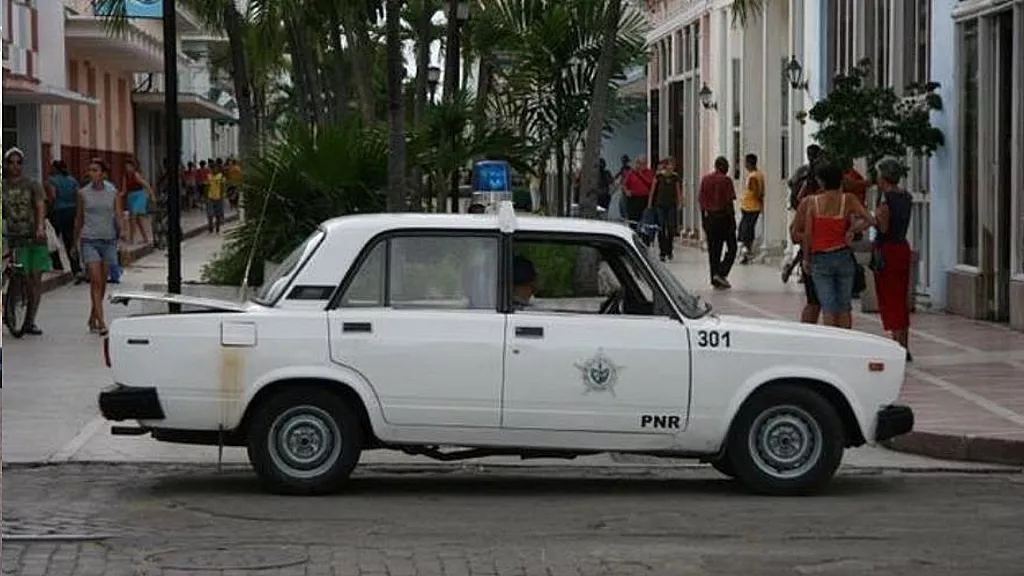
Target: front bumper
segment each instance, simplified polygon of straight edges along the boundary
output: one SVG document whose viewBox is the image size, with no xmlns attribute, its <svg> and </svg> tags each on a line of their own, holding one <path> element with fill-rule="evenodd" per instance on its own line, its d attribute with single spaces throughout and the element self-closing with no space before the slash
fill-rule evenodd
<svg viewBox="0 0 1024 576">
<path fill-rule="evenodd" d="M 120 385 L 115 385 L 102 391 L 99 395 L 99 409 L 105 419 L 114 421 L 133 420 L 163 420 L 165 416 L 156 389 L 152 387 L 139 387 Z"/>
<path fill-rule="evenodd" d="M 877 422 L 875 436 L 875 441 L 881 442 L 909 432 L 913 429 L 914 421 L 914 415 L 911 407 L 900 405 L 888 405 L 879 410 L 877 414 Z"/>
</svg>

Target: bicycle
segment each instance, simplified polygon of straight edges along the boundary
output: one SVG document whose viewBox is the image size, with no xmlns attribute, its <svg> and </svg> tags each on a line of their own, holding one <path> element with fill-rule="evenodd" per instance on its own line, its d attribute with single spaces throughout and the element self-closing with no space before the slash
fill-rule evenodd
<svg viewBox="0 0 1024 576">
<path fill-rule="evenodd" d="M 5 246 L 3 257 L 2 292 L 2 316 L 3 322 L 12 337 L 19 339 L 23 336 L 28 327 L 27 318 L 27 310 L 29 298 L 28 277 L 23 267 L 17 260 L 17 251 Z"/>
</svg>

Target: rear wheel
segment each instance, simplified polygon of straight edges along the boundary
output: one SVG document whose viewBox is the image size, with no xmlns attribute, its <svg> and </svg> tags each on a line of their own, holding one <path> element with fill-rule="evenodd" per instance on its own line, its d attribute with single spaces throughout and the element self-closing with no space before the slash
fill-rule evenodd
<svg viewBox="0 0 1024 576">
<path fill-rule="evenodd" d="M 844 431 L 842 422 L 835 408 L 819 394 L 805 387 L 792 385 L 771 386 L 756 393 L 745 403 L 738 414 L 729 440 L 728 455 L 737 477 L 754 492 L 772 495 L 800 495 L 820 491 L 831 481 L 840 463 L 844 445 Z"/>
<path fill-rule="evenodd" d="M 25 277 L 19 273 L 9 273 L 5 281 L 7 285 L 3 300 L 3 322 L 7 327 L 11 336 L 15 338 L 21 338 L 27 326 L 28 285 Z"/>
<path fill-rule="evenodd" d="M 330 493 L 340 488 L 348 478 L 359 459 L 363 440 L 363 433 L 357 413 L 340 397 L 325 389 L 314 387 L 296 387 L 274 395 L 257 408 L 251 420 L 248 431 L 248 452 L 251 463 L 268 491 L 282 494 L 313 495 Z"/>
</svg>

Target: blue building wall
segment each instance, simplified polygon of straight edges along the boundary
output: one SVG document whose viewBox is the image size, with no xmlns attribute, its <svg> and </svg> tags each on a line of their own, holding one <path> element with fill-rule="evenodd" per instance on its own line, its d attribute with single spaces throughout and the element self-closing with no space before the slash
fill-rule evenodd
<svg viewBox="0 0 1024 576">
<path fill-rule="evenodd" d="M 620 156 L 625 155 L 629 156 L 631 162 L 639 155 L 646 154 L 646 112 L 637 116 L 634 121 L 626 123 L 617 127 L 611 136 L 606 136 L 603 141 L 601 157 L 605 159 L 613 174 L 617 171 L 620 164 Z"/>
<path fill-rule="evenodd" d="M 945 309 L 947 294 L 947 272 L 957 264 L 959 226 L 958 215 L 958 198 L 959 182 L 957 166 L 958 158 L 957 84 L 956 71 L 957 58 L 955 26 L 952 15 L 956 0 L 933 0 L 931 18 L 931 79 L 941 84 L 940 92 L 943 102 L 943 110 L 932 114 L 932 123 L 945 134 L 945 145 L 937 151 L 930 161 L 930 287 L 932 304 L 935 309 Z"/>
</svg>

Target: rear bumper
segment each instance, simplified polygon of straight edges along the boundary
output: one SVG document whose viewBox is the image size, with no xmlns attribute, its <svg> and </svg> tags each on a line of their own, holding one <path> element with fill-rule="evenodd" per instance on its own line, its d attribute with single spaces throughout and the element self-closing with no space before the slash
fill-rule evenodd
<svg viewBox="0 0 1024 576">
<path fill-rule="evenodd" d="M 102 391 L 99 395 L 99 409 L 105 419 L 114 421 L 133 420 L 163 420 L 165 416 L 156 389 L 152 387 L 139 387 L 120 385 L 115 385 Z"/>
<path fill-rule="evenodd" d="M 875 441 L 879 442 L 884 441 L 909 432 L 913 429 L 914 421 L 914 415 L 911 407 L 900 405 L 888 405 L 879 410 L 877 414 L 877 422 L 875 436 Z"/>
</svg>

